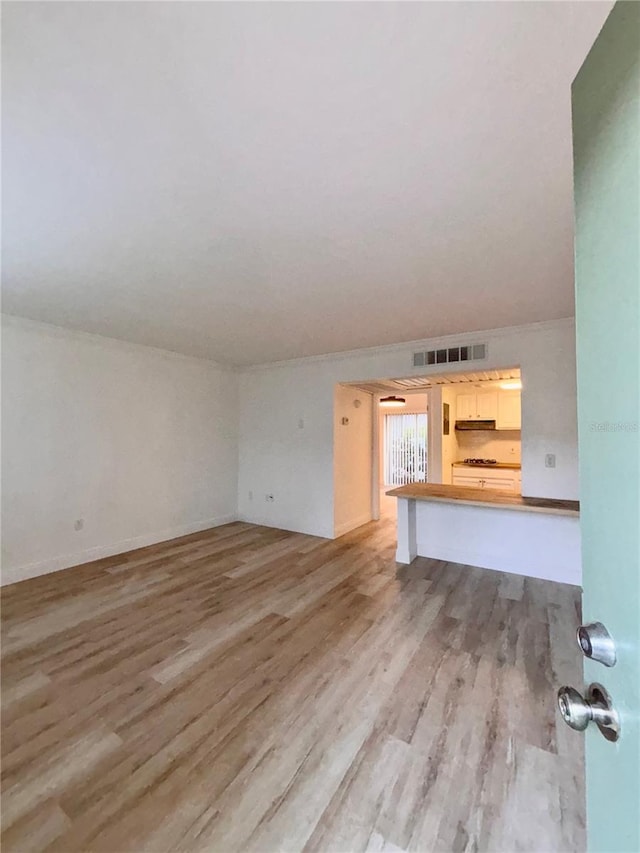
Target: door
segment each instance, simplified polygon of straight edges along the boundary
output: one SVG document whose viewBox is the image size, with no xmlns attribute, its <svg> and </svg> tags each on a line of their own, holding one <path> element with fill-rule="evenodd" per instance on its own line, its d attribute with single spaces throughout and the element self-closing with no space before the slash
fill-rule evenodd
<svg viewBox="0 0 640 853">
<path fill-rule="evenodd" d="M 459 394 L 456 398 L 456 419 L 461 420 L 473 420 L 477 418 L 476 409 L 476 393 L 472 394 Z"/>
<path fill-rule="evenodd" d="M 592 851 L 640 851 L 639 817 L 640 777 L 639 533 L 639 341 L 639 242 L 640 60 L 640 3 L 617 2 L 575 81 L 572 90 L 575 187 L 576 241 L 576 305 L 581 521 L 583 556 L 583 622 L 603 622 L 617 645 L 617 662 L 610 668 L 586 659 L 582 689 L 594 681 L 605 686 L 622 721 L 619 741 L 607 742 L 592 722 L 586 731 L 587 825 L 588 848 Z"/>
<path fill-rule="evenodd" d="M 498 407 L 496 427 L 500 430 L 521 430 L 521 395 L 519 391 L 505 391 L 498 394 Z"/>
<path fill-rule="evenodd" d="M 485 392 L 477 394 L 477 399 L 476 403 L 477 407 L 477 418 L 485 420 L 495 420 L 497 416 L 498 400 L 498 392 Z"/>
<path fill-rule="evenodd" d="M 454 473 L 452 483 L 455 486 L 475 488 L 482 488 L 482 480 L 477 476 L 466 475 Z"/>
<path fill-rule="evenodd" d="M 516 484 L 516 478 L 515 474 L 509 474 L 504 476 L 488 475 L 483 477 L 482 482 L 482 487 L 486 489 L 490 489 L 517 493 L 519 490 Z"/>
</svg>

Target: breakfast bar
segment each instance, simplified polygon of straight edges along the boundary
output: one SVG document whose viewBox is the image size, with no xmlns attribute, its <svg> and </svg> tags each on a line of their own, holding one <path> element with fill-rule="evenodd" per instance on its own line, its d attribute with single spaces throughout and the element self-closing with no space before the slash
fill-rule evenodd
<svg viewBox="0 0 640 853">
<path fill-rule="evenodd" d="M 415 483 L 390 490 L 387 495 L 397 498 L 397 562 L 409 564 L 418 556 L 453 562 L 578 585 L 581 585 L 581 561 L 578 501 L 528 497 L 511 493 L 441 484 Z"/>
</svg>

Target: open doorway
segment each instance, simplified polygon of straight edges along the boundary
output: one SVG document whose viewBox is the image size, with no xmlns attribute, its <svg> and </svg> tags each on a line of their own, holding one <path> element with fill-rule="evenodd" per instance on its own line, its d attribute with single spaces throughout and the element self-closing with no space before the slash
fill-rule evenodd
<svg viewBox="0 0 640 853">
<path fill-rule="evenodd" d="M 429 392 L 423 390 L 404 393 L 389 405 L 385 401 L 389 395 L 375 395 L 374 400 L 376 405 L 374 447 L 374 479 L 372 483 L 372 518 L 396 524 L 397 501 L 385 495 L 389 489 L 414 482 L 427 482 L 429 477 Z"/>
<path fill-rule="evenodd" d="M 381 443 L 383 486 L 399 486 L 414 482 L 427 482 L 428 433 L 427 412 L 406 413 L 384 412 L 382 416 L 382 439 Z"/>
<path fill-rule="evenodd" d="M 510 368 L 344 383 L 352 388 L 372 395 L 372 436 L 362 439 L 371 445 L 372 458 L 370 486 L 372 519 L 395 520 L 396 501 L 386 497 L 386 491 L 397 486 L 425 482 L 521 493 L 521 374 L 518 366 Z"/>
</svg>

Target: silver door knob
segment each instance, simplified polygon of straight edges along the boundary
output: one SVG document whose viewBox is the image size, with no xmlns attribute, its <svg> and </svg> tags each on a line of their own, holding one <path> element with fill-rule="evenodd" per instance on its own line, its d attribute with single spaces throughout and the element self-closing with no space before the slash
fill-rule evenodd
<svg viewBox="0 0 640 853">
<path fill-rule="evenodd" d="M 607 740 L 614 741 L 618 740 L 620 733 L 620 724 L 618 715 L 612 705 L 610 697 L 605 688 L 595 682 L 588 687 L 586 699 L 574 688 L 569 686 L 561 687 L 557 696 L 559 710 L 564 721 L 574 730 L 583 731 L 587 728 L 590 722 L 594 722 L 600 731 Z"/>
</svg>

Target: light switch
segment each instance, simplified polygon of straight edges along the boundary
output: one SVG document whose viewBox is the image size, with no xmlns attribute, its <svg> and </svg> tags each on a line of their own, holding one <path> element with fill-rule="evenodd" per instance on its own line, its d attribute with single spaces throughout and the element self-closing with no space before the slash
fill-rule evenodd
<svg viewBox="0 0 640 853">
<path fill-rule="evenodd" d="M 549 453 L 545 455 L 545 467 L 550 468 L 556 468 L 556 458 L 555 454 Z"/>
</svg>

